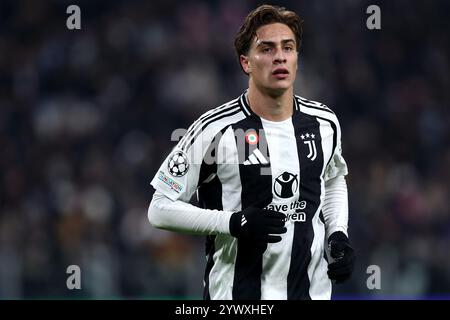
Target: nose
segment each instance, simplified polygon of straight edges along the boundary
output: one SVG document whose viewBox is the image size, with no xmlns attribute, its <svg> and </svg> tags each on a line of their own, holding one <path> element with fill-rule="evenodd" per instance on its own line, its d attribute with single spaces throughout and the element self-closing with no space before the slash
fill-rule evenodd
<svg viewBox="0 0 450 320">
<path fill-rule="evenodd" d="M 279 64 L 286 63 L 286 58 L 285 54 L 281 48 L 277 48 L 275 53 L 273 57 L 273 63 L 275 64 Z"/>
</svg>

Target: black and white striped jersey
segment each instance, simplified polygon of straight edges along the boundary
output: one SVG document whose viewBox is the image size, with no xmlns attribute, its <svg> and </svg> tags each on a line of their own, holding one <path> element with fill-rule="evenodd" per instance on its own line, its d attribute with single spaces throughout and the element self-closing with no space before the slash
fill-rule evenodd
<svg viewBox="0 0 450 320">
<path fill-rule="evenodd" d="M 157 191 L 173 201 L 189 202 L 193 194 L 197 193 L 198 202 L 202 208 L 215 209 L 225 212 L 239 211 L 251 205 L 256 205 L 285 213 L 287 233 L 283 234 L 281 242 L 270 244 L 247 243 L 237 239 L 225 232 L 213 232 L 207 236 L 206 250 L 207 260 L 204 282 L 205 286 L 204 297 L 208 299 L 331 299 L 331 283 L 327 275 L 327 262 L 324 254 L 326 237 L 334 231 L 346 231 L 346 213 L 339 223 L 329 223 L 321 214 L 328 180 L 347 175 L 347 167 L 341 151 L 340 126 L 335 114 L 323 104 L 305 99 L 297 95 L 293 96 L 295 109 L 291 118 L 278 122 L 265 120 L 253 113 L 249 106 L 245 91 L 240 97 L 207 112 L 194 122 L 161 166 L 151 183 Z"/>
</svg>

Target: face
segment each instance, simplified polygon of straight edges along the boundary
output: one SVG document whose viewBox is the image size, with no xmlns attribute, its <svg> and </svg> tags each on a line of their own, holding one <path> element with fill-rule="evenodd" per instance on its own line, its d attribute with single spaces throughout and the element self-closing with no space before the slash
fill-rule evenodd
<svg viewBox="0 0 450 320">
<path fill-rule="evenodd" d="M 295 36 L 291 29 L 286 25 L 281 23 L 275 23 L 262 26 L 257 30 L 247 56 L 241 55 L 240 59 L 243 69 L 249 74 L 251 82 L 260 90 L 272 95 L 279 95 L 292 88 L 295 80 L 297 68 L 298 53 L 296 49 L 296 41 Z"/>
</svg>

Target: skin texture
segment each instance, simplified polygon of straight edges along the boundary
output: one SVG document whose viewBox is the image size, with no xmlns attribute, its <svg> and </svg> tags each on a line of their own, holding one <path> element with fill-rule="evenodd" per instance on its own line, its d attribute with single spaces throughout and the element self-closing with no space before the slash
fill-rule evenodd
<svg viewBox="0 0 450 320">
<path fill-rule="evenodd" d="M 249 76 L 249 86 L 248 97 L 251 108 L 257 115 L 265 119 L 273 121 L 281 121 L 291 117 L 293 110 L 293 87 L 296 76 L 298 64 L 298 53 L 296 49 L 296 43 L 295 36 L 291 29 L 286 25 L 281 23 L 274 23 L 262 26 L 256 31 L 256 35 L 252 40 L 251 46 L 247 55 L 240 55 L 240 61 L 243 69 Z M 288 74 L 274 74 L 275 71 L 282 69 L 287 70 Z"/>
</svg>

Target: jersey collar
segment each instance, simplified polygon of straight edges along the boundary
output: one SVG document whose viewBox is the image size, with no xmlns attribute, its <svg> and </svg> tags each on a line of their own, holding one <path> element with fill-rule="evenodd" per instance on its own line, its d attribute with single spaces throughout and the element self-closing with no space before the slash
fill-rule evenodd
<svg viewBox="0 0 450 320">
<path fill-rule="evenodd" d="M 239 98 L 239 104 L 243 112 L 247 117 L 252 115 L 257 116 L 252 110 L 249 105 L 248 100 L 248 89 L 246 89 L 241 95 Z M 294 113 L 295 113 L 300 111 L 300 107 L 297 100 L 294 95 L 293 97 L 293 99 Z"/>
</svg>

